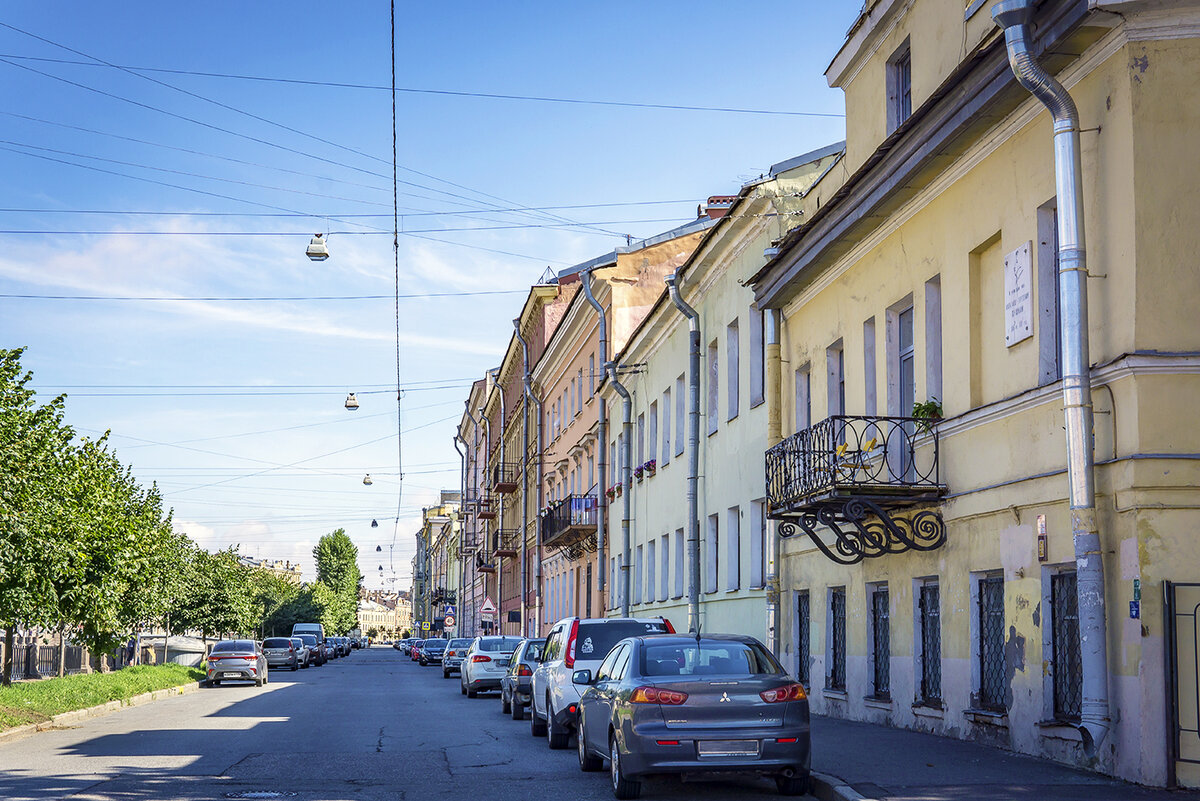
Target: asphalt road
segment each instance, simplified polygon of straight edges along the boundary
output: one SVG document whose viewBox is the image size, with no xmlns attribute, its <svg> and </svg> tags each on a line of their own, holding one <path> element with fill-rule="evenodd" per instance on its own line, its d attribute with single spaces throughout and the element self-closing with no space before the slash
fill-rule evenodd
<svg viewBox="0 0 1200 801">
<path fill-rule="evenodd" d="M 268 686 L 227 685 L 116 712 L 69 728 L 44 732 L 0 746 L 0 800 L 23 801 L 69 798 L 84 801 L 161 801 L 239 798 L 292 798 L 301 801 L 355 801 L 482 798 L 499 801 L 539 798 L 612 799 L 607 773 L 581 774 L 574 749 L 550 752 L 543 738 L 532 738 L 527 724 L 502 715 L 496 693 L 469 699 L 460 694 L 456 675 L 445 681 L 439 668 L 418 666 L 392 648 L 381 645 L 306 671 L 273 671 Z M 718 781 L 682 782 L 675 778 L 645 783 L 642 798 L 730 800 L 778 798 L 772 781 L 738 776 Z"/>
</svg>

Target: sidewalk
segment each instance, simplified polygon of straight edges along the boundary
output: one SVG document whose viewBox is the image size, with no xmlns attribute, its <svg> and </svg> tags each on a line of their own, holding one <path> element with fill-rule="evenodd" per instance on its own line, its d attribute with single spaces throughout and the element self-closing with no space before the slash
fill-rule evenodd
<svg viewBox="0 0 1200 801">
<path fill-rule="evenodd" d="M 861 799 L 897 801 L 1008 801 L 1019 799 L 1046 801 L 1200 801 L 1199 792 L 1146 788 L 1096 774 L 955 739 L 906 730 L 813 715 L 812 719 L 813 767 L 816 796 L 823 801 L 857 801 Z"/>
</svg>

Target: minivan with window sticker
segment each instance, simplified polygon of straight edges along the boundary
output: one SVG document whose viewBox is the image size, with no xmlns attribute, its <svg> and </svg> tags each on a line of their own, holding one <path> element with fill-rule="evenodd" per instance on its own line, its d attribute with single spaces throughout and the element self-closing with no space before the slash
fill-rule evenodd
<svg viewBox="0 0 1200 801">
<path fill-rule="evenodd" d="M 595 671 L 615 644 L 625 638 L 653 634 L 675 633 L 670 621 L 662 617 L 646 618 L 613 618 L 585 619 L 570 617 L 558 621 L 550 630 L 537 667 L 531 680 L 530 705 L 531 735 L 546 736 L 550 749 L 566 748 L 577 721 L 581 688 L 572 681 L 573 671 L 585 669 Z"/>
</svg>

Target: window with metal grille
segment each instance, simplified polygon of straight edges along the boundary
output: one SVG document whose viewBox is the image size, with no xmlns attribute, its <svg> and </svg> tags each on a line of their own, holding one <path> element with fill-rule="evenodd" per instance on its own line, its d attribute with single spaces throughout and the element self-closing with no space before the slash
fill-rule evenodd
<svg viewBox="0 0 1200 801">
<path fill-rule="evenodd" d="M 798 655 L 797 678 L 800 682 L 806 685 L 810 684 L 810 640 L 811 636 L 810 619 L 810 594 L 806 591 L 798 594 L 797 599 L 797 621 Z"/>
<path fill-rule="evenodd" d="M 921 646 L 921 697 L 924 704 L 930 706 L 941 706 L 941 656 L 940 633 L 940 592 L 938 584 L 925 584 L 920 587 L 919 603 Z"/>
<path fill-rule="evenodd" d="M 887 587 L 878 587 L 871 594 L 871 623 L 874 650 L 872 656 L 874 697 L 880 699 L 890 699 L 890 632 L 889 593 Z"/>
<path fill-rule="evenodd" d="M 830 660 L 827 687 L 834 690 L 845 690 L 846 674 L 846 597 L 844 588 L 831 589 L 830 602 L 830 612 L 831 622 L 829 634 L 830 638 Z"/>
<path fill-rule="evenodd" d="M 979 704 L 980 708 L 1003 711 L 1005 707 L 1004 608 L 1004 585 L 1002 577 L 980 578 L 978 589 L 979 593 L 979 621 L 980 633 L 979 648 L 980 670 Z"/>
<path fill-rule="evenodd" d="M 1078 721 L 1081 715 L 1082 687 L 1081 649 L 1077 600 L 1077 578 L 1075 572 L 1063 572 L 1051 576 L 1054 714 L 1056 719 Z"/>
</svg>

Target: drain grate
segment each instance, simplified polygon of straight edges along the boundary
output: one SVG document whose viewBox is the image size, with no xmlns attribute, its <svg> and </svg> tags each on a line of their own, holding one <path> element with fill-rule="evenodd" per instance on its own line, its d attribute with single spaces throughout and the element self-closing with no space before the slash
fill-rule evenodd
<svg viewBox="0 0 1200 801">
<path fill-rule="evenodd" d="M 272 799 L 287 798 L 296 796 L 296 792 L 267 791 L 251 790 L 225 793 L 224 797 L 231 799 Z"/>
</svg>

